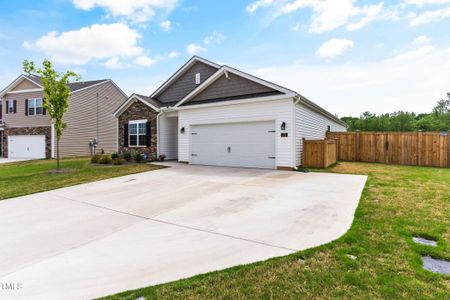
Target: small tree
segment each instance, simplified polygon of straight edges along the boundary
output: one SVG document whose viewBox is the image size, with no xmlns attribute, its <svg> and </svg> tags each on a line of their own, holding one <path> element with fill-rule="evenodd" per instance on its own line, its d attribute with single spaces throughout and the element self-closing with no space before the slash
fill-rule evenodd
<svg viewBox="0 0 450 300">
<path fill-rule="evenodd" d="M 48 60 L 44 60 L 42 64 L 43 68 L 36 68 L 35 63 L 32 61 L 24 60 L 23 65 L 24 71 L 29 75 L 37 75 L 41 77 L 42 83 L 44 90 L 44 107 L 48 112 L 56 134 L 56 143 L 57 169 L 61 169 L 60 168 L 59 143 L 63 133 L 63 131 L 67 126 L 67 124 L 63 122 L 63 117 L 69 106 L 69 102 L 70 90 L 68 86 L 70 79 L 74 79 L 75 81 L 80 80 L 80 76 L 74 72 L 70 71 L 66 71 L 65 73 L 60 73 L 54 70 L 52 63 Z"/>
</svg>

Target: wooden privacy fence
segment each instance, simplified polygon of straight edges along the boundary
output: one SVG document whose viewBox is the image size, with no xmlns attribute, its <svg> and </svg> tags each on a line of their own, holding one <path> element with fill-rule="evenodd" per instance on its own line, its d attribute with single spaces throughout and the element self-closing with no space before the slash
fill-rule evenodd
<svg viewBox="0 0 450 300">
<path fill-rule="evenodd" d="M 337 142 L 334 140 L 307 140 L 303 139 L 303 166 L 307 168 L 325 168 L 337 162 Z"/>
<path fill-rule="evenodd" d="M 351 161 L 374 162 L 390 164 L 409 165 L 444 167 L 450 167 L 450 141 L 448 132 L 417 132 L 327 132 L 327 139 L 337 140 L 337 159 L 344 161 Z"/>
</svg>

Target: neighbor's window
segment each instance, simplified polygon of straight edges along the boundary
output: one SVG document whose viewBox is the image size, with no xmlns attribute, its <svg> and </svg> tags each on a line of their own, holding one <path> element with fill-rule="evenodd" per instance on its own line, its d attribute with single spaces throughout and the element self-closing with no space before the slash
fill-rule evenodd
<svg viewBox="0 0 450 300">
<path fill-rule="evenodd" d="M 7 106 L 8 113 L 14 113 L 14 102 L 15 101 L 12 100 L 8 101 L 8 108 Z"/>
<path fill-rule="evenodd" d="M 147 120 L 142 120 L 138 121 L 130 121 L 129 124 L 129 146 L 136 147 L 142 147 L 146 146 L 146 139 L 147 131 L 146 133 L 147 124 Z"/>
<path fill-rule="evenodd" d="M 28 102 L 28 115 L 42 115 L 43 113 L 43 102 L 41 98 L 37 98 L 33 99 L 29 99 Z"/>
</svg>

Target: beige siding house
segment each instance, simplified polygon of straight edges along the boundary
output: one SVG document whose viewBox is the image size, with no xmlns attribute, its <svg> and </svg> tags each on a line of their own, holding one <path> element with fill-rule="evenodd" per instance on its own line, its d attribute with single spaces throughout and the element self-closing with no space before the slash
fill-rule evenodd
<svg viewBox="0 0 450 300">
<path fill-rule="evenodd" d="M 40 77 L 21 75 L 0 93 L 0 156 L 14 158 L 49 158 L 55 156 L 55 138 L 49 116 L 43 107 L 43 92 Z M 112 80 L 97 80 L 93 81 L 78 82 L 69 84 L 71 92 L 69 100 L 69 108 L 65 115 L 65 121 L 67 125 L 60 143 L 60 153 L 62 157 L 83 156 L 89 155 L 93 152 L 92 143 L 94 139 L 98 141 L 95 151 L 113 152 L 118 150 L 117 120 L 112 114 L 127 97 L 115 84 Z"/>
</svg>

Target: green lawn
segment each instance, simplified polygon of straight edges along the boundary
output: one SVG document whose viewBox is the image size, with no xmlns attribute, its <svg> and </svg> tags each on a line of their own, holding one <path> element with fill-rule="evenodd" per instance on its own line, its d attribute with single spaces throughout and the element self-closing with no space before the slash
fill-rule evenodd
<svg viewBox="0 0 450 300">
<path fill-rule="evenodd" d="M 143 295 L 148 299 L 450 299 L 450 277 L 431 273 L 421 268 L 421 255 L 429 255 L 439 258 L 450 259 L 449 241 L 450 237 L 450 169 L 400 166 L 360 163 L 340 163 L 326 171 L 337 173 L 368 174 L 369 176 L 360 204 L 356 212 L 355 220 L 349 232 L 335 242 L 287 256 L 249 265 L 240 266 L 162 285 L 153 286 L 108 297 L 110 299 L 135 299 Z M 415 244 L 410 240 L 414 234 L 438 240 L 438 247 L 433 248 Z M 347 254 L 357 256 L 356 260 L 348 259 Z"/>
<path fill-rule="evenodd" d="M 55 160 L 38 160 L 4 164 L 0 164 L 0 200 L 54 189 L 84 183 L 115 177 L 158 169 L 161 167 L 147 164 L 141 164 L 114 166 L 96 165 L 90 164 L 89 158 L 73 158 L 71 159 L 65 159 L 61 160 L 61 168 L 73 170 L 71 172 L 62 174 L 50 174 L 49 171 L 55 169 L 56 165 Z"/>
</svg>

